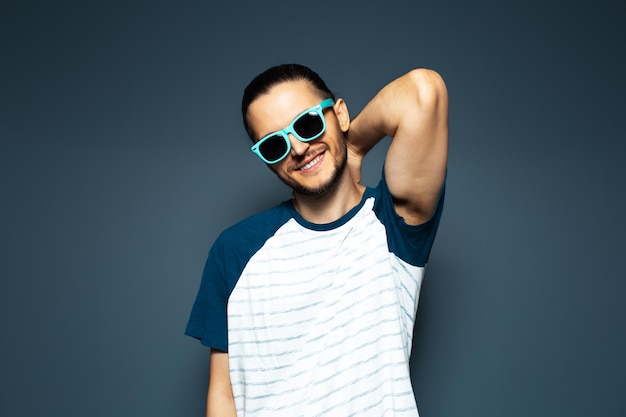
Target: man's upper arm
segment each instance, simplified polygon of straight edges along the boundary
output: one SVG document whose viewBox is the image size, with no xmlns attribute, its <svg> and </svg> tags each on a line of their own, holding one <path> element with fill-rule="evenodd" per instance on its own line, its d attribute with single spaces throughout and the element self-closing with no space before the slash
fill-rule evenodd
<svg viewBox="0 0 626 417">
<path fill-rule="evenodd" d="M 432 214 L 438 200 L 446 173 L 448 141 L 448 101 L 446 87 L 441 77 L 434 71 L 422 69 L 412 71 L 399 79 L 396 85 L 386 93 L 387 109 L 393 116 L 387 129 L 391 130 L 395 128 L 395 132 L 388 132 L 393 138 L 385 162 L 385 174 L 389 189 L 393 197 L 396 210 L 409 224 L 419 224 L 429 219 Z"/>
</svg>

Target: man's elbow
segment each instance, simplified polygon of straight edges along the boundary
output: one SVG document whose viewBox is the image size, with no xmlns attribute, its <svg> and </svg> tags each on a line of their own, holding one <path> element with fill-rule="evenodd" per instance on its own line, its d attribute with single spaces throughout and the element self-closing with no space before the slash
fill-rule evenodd
<svg viewBox="0 0 626 417">
<path fill-rule="evenodd" d="M 441 110 L 447 110 L 447 89 L 444 81 L 440 74 L 433 70 L 424 68 L 420 68 L 409 71 L 406 76 L 408 82 L 415 93 L 419 106 L 423 108 L 431 108 Z"/>
</svg>

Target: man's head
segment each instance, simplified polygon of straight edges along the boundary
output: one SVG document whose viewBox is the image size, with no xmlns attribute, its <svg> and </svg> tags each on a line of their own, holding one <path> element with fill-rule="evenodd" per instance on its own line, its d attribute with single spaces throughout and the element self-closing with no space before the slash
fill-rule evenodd
<svg viewBox="0 0 626 417">
<path fill-rule="evenodd" d="M 330 98 L 335 99 L 334 95 L 319 75 L 308 67 L 297 64 L 285 64 L 272 67 L 268 69 L 254 78 L 245 89 L 242 100 L 242 113 L 244 126 L 253 143 L 260 138 L 255 137 L 250 128 L 247 116 L 248 108 L 253 101 L 260 96 L 267 93 L 270 89 L 276 85 L 284 82 L 304 80 L 310 83 L 311 87 L 318 90 L 321 99 Z"/>
<path fill-rule="evenodd" d="M 342 99 L 335 100 L 333 95 L 324 82 L 317 74 L 308 68 L 300 65 L 292 64 L 273 67 L 256 77 L 245 90 L 242 102 L 242 113 L 246 130 L 254 143 L 269 135 L 273 137 L 275 132 L 284 146 L 284 158 L 268 163 L 269 167 L 277 176 L 297 193 L 310 196 L 323 195 L 334 188 L 344 173 L 347 159 L 346 145 L 344 135 L 349 125 L 349 117 L 346 106 Z M 302 140 L 306 133 L 299 135 L 303 119 L 305 124 L 309 124 L 310 129 L 318 129 L 310 139 Z"/>
</svg>

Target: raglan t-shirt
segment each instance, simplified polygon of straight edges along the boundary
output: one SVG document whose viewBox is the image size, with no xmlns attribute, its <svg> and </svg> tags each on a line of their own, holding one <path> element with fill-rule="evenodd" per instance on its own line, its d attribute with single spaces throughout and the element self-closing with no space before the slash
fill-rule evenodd
<svg viewBox="0 0 626 417">
<path fill-rule="evenodd" d="M 414 322 L 424 270 L 437 229 L 443 206 L 443 189 L 433 216 L 421 225 L 409 226 L 396 213 L 384 177 L 378 186 L 366 189 L 360 203 L 337 221 L 327 224 L 312 224 L 300 216 L 289 201 L 239 222 L 222 233 L 211 248 L 186 332 L 211 348 L 228 352 L 231 383 L 238 416 L 298 417 L 303 416 L 418 416 L 410 378 L 409 363 Z"/>
</svg>

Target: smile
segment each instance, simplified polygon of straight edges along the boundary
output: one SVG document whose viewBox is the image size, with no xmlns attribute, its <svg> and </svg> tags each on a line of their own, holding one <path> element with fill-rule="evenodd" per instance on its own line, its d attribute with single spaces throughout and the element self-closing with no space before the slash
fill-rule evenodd
<svg viewBox="0 0 626 417">
<path fill-rule="evenodd" d="M 323 157 L 323 154 L 321 154 L 315 158 L 305 165 L 297 169 L 299 171 L 304 171 L 309 169 L 316 165 Z"/>
</svg>

